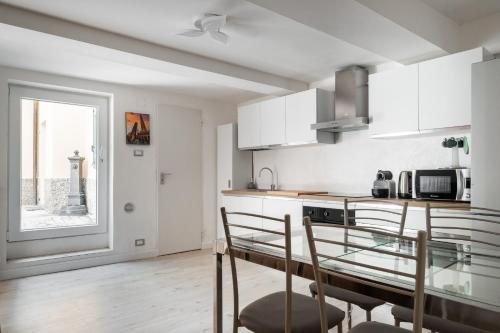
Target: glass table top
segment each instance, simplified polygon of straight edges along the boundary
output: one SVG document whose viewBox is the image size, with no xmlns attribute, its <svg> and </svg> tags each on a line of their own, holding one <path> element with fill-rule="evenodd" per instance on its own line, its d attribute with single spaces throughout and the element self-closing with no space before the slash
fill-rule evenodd
<svg viewBox="0 0 500 333">
<path fill-rule="evenodd" d="M 425 292 L 431 294 L 495 311 L 500 313 L 500 250 L 474 245 L 467 246 L 437 241 L 427 241 Z M 373 248 L 412 255 L 416 255 L 416 244 L 412 241 L 401 241 L 393 237 L 373 233 L 369 231 L 353 230 L 348 231 L 338 228 L 322 228 L 314 227 L 314 237 L 343 242 L 348 238 L 349 242 L 373 249 Z M 416 262 L 410 259 L 348 246 L 328 244 L 316 242 L 317 252 L 336 258 L 341 258 L 385 268 L 398 272 L 415 274 Z M 412 278 L 392 273 L 380 271 L 320 257 L 320 266 L 328 270 L 341 271 L 359 277 L 408 289 L 413 289 L 414 282 Z M 265 245 L 253 243 L 251 239 L 284 246 L 284 237 L 277 235 L 254 233 L 247 240 L 233 239 L 233 245 L 276 256 L 284 257 L 284 250 Z M 296 261 L 310 263 L 310 256 L 305 228 L 292 228 L 292 258 Z M 416 235 L 416 231 L 408 231 L 409 236 Z M 248 237 L 243 234 L 239 237 Z"/>
</svg>

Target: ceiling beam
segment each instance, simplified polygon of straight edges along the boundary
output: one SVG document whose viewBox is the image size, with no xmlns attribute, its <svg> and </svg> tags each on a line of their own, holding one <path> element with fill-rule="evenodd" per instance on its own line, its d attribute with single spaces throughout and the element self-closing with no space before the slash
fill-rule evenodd
<svg viewBox="0 0 500 333">
<path fill-rule="evenodd" d="M 4 4 L 0 4 L 0 23 L 64 38 L 74 42 L 84 43 L 90 46 L 89 52 L 94 52 L 97 47 L 104 48 L 107 52 L 100 52 L 99 55 L 106 54 L 107 59 L 123 63 L 143 66 L 150 69 L 166 72 L 170 74 L 211 82 L 218 85 L 231 87 L 268 95 L 281 95 L 307 89 L 307 83 L 287 78 L 202 56 L 106 31 L 64 20 L 27 10 Z"/>
<path fill-rule="evenodd" d="M 417 0 L 365 0 L 311 0 L 307 1 L 299 0 L 247 0 L 247 1 L 320 31 L 391 60 L 401 63 L 409 63 L 449 53 L 458 47 L 458 30 L 447 20 L 429 7 L 413 4 L 410 8 L 418 8 L 415 16 L 411 16 L 403 6 L 409 2 L 421 2 Z M 433 33 L 442 28 L 437 38 L 431 38 Z M 420 17 L 421 13 L 434 14 L 430 16 Z M 405 12 L 405 15 L 397 16 L 401 12 Z M 380 3 L 374 4 L 369 8 L 370 3 Z M 390 7 L 391 3 L 394 7 Z"/>
<path fill-rule="evenodd" d="M 355 0 L 358 2 L 411 32 L 428 41 L 445 51 L 449 53 L 454 53 L 460 51 L 460 40 L 459 36 L 460 30 L 460 25 L 420 0 Z"/>
</svg>

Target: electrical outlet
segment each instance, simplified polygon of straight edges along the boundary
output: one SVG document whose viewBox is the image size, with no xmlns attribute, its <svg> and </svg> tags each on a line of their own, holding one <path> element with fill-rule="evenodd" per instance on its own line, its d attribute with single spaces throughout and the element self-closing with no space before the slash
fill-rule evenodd
<svg viewBox="0 0 500 333">
<path fill-rule="evenodd" d="M 135 242 L 135 246 L 137 247 L 146 245 L 145 244 L 145 239 L 136 239 Z"/>
</svg>

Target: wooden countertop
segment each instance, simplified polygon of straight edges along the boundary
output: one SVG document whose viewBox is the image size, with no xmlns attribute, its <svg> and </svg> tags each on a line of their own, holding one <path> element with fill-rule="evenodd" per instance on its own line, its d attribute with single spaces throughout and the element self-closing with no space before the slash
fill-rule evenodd
<svg viewBox="0 0 500 333">
<path fill-rule="evenodd" d="M 256 190 L 245 189 L 241 190 L 228 190 L 222 191 L 223 194 L 228 195 L 234 195 L 263 196 L 267 196 L 288 197 L 293 197 L 297 198 L 304 195 L 317 195 L 326 194 L 326 191 L 315 191 L 293 190 Z"/>
<path fill-rule="evenodd" d="M 369 201 L 374 200 L 380 200 L 388 203 L 386 204 L 397 203 L 401 204 L 407 201 L 409 207 L 421 208 L 425 208 L 427 203 L 431 203 L 434 207 L 445 206 L 452 206 L 458 208 L 470 208 L 470 203 L 461 202 L 426 200 L 404 199 L 395 198 L 385 199 L 374 198 L 370 196 L 364 197 L 351 197 L 330 195 L 325 191 L 312 191 L 290 190 L 267 191 L 257 190 L 247 190 L 231 190 L 221 191 L 224 195 L 247 196 L 266 196 L 290 198 L 294 198 L 303 200 L 343 202 L 345 198 L 351 199 L 355 201 L 358 200 L 365 200 Z"/>
</svg>

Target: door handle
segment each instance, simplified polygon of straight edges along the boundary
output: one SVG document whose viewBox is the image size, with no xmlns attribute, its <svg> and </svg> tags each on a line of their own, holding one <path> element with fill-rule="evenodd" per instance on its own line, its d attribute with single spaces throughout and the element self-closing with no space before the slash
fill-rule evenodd
<svg viewBox="0 0 500 333">
<path fill-rule="evenodd" d="M 100 146 L 99 151 L 99 159 L 101 163 L 104 163 L 104 150 L 103 146 Z"/>
<path fill-rule="evenodd" d="M 163 185 L 165 184 L 166 177 L 172 175 L 172 173 L 161 172 L 160 175 L 160 184 Z"/>
</svg>

